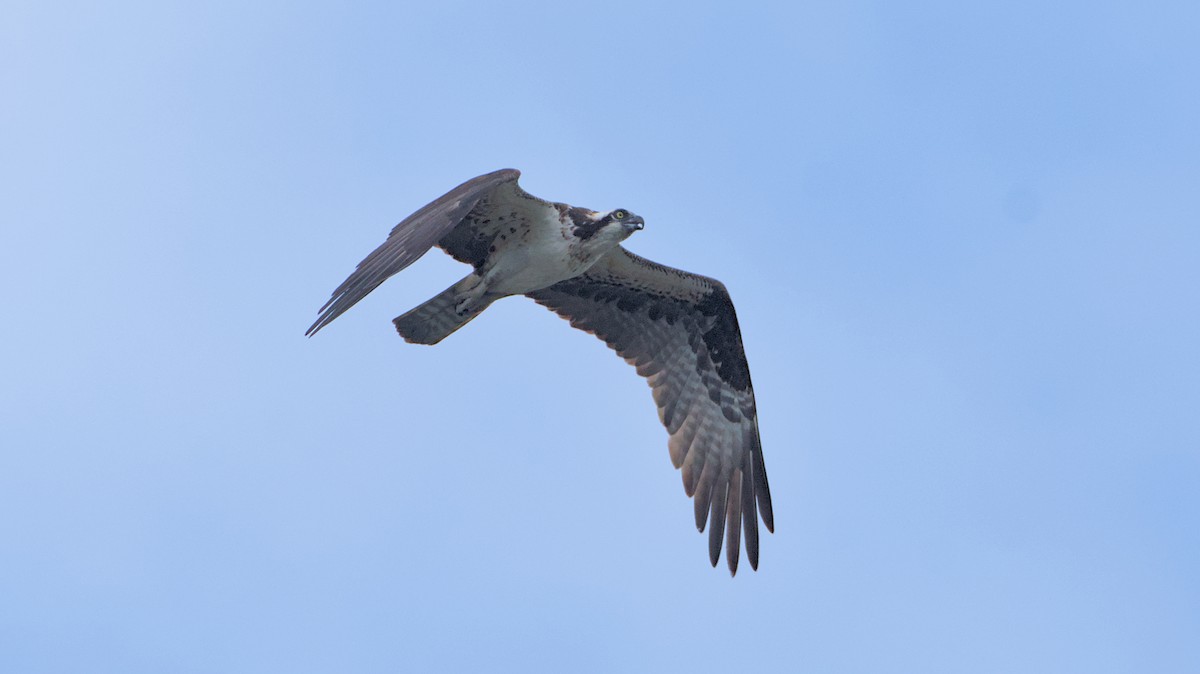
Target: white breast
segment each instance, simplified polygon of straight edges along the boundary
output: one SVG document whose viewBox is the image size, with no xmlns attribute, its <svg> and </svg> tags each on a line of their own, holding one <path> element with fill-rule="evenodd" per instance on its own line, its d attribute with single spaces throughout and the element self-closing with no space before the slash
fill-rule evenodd
<svg viewBox="0 0 1200 674">
<path fill-rule="evenodd" d="M 485 273 L 490 279 L 489 287 L 492 292 L 507 294 L 520 294 L 547 287 L 562 280 L 576 276 L 586 270 L 594 260 L 580 255 L 578 240 L 572 235 L 570 226 L 560 220 L 557 209 L 550 208 L 543 211 L 544 216 L 513 232 L 506 232 L 503 239 L 496 240 L 496 250 Z"/>
</svg>

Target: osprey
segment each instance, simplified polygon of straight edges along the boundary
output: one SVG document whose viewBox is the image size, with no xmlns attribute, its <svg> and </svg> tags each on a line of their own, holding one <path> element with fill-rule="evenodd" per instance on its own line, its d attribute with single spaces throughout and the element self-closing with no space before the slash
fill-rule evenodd
<svg viewBox="0 0 1200 674">
<path fill-rule="evenodd" d="M 685 492 L 694 499 L 695 524 L 702 533 L 709 522 L 709 557 L 715 567 L 725 538 L 727 567 L 736 574 L 742 531 L 750 565 L 757 570 L 759 546 L 758 518 L 773 532 L 772 507 L 759 436 L 754 395 L 737 319 L 729 294 L 719 281 L 657 264 L 630 253 L 619 244 L 645 225 L 643 219 L 625 208 L 599 212 L 533 197 L 518 186 L 519 171 L 507 168 L 471 179 L 399 222 L 385 242 L 367 256 L 336 290 L 306 334 L 314 335 L 391 276 L 404 269 L 436 245 L 459 261 L 473 265 L 474 270 L 450 288 L 392 321 L 400 335 L 412 343 L 435 344 L 466 324 L 499 298 L 522 294 L 551 309 L 575 327 L 598 336 L 649 381 L 661 420 L 669 433 L 669 453 L 675 468 L 681 469 Z"/>
</svg>

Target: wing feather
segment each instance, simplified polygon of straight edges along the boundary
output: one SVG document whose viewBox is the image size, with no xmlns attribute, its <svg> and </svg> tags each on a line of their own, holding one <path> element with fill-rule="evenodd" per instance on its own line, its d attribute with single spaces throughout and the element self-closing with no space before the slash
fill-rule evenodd
<svg viewBox="0 0 1200 674">
<path fill-rule="evenodd" d="M 709 556 L 711 564 L 715 567 L 719 561 L 724 535 L 726 503 L 728 495 L 728 483 L 723 480 L 714 485 L 714 491 L 711 508 L 711 527 L 709 531 Z M 736 574 L 736 561 L 731 564 L 731 568 Z"/>
<path fill-rule="evenodd" d="M 685 492 L 694 499 L 696 527 L 702 532 L 708 526 L 710 559 L 715 566 L 724 542 L 729 569 L 735 574 L 743 540 L 752 568 L 758 568 L 758 516 L 773 531 L 771 503 L 761 452 L 753 390 L 735 313 L 727 291 L 718 281 L 654 263 L 618 247 L 581 275 L 527 295 L 568 320 L 572 326 L 596 335 L 647 378 L 662 422 L 670 434 L 669 447 L 672 464 L 681 471 Z"/>
<path fill-rule="evenodd" d="M 694 469 L 693 474 L 698 471 L 700 473 L 694 496 L 694 505 L 695 523 L 698 531 L 703 532 L 707 524 L 710 507 L 717 481 L 717 473 L 719 469 L 716 457 L 711 461 L 706 460 L 705 452 L 696 452 L 698 467 Z"/>
<path fill-rule="evenodd" d="M 753 461 L 747 461 L 742 473 L 742 485 L 741 489 L 742 505 L 742 524 L 745 534 L 745 545 L 748 559 L 752 569 L 756 570 L 758 566 L 758 518 L 754 495 L 755 485 L 753 476 L 754 466 Z"/>
<path fill-rule="evenodd" d="M 387 240 L 360 262 L 353 273 L 333 292 L 331 297 L 319 311 L 318 318 L 305 334 L 312 336 L 358 302 L 387 279 L 412 264 L 460 224 L 482 198 L 500 186 L 511 183 L 514 188 L 521 173 L 514 169 L 502 169 L 467 181 L 410 215 L 394 227 Z"/>
<path fill-rule="evenodd" d="M 728 495 L 726 513 L 726 557 L 728 566 L 732 572 L 736 572 L 738 564 L 740 549 L 741 513 L 742 498 L 741 500 L 742 473 L 741 469 L 735 469 L 728 481 Z"/>
<path fill-rule="evenodd" d="M 757 507 L 762 520 L 768 531 L 774 533 L 773 513 L 767 476 L 756 421 L 753 433 L 752 456 L 754 463 L 755 493 L 757 500 Z"/>
</svg>

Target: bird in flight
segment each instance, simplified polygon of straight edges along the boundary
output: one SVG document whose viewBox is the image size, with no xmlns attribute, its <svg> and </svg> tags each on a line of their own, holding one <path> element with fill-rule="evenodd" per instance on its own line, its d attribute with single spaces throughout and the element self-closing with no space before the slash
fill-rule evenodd
<svg viewBox="0 0 1200 674">
<path fill-rule="evenodd" d="M 702 533 L 709 526 L 709 561 L 716 567 L 724 539 L 728 569 L 736 575 L 742 535 L 749 564 L 757 570 L 759 549 L 758 517 L 773 532 L 771 500 L 760 442 L 753 389 L 734 307 L 723 284 L 710 278 L 667 267 L 634 255 L 619 244 L 645 225 L 641 217 L 624 208 L 601 212 L 535 198 L 518 186 L 519 170 L 503 169 L 471 179 L 405 218 L 333 293 L 306 334 L 314 335 L 393 275 L 407 267 L 436 245 L 457 260 L 474 266 L 473 272 L 441 293 L 392 321 L 400 335 L 409 343 L 436 344 L 472 320 L 499 298 L 523 294 L 569 321 L 572 326 L 596 335 L 649 381 L 661 421 L 669 433 L 669 458 L 681 472 L 685 492 L 694 499 L 695 524 Z"/>
</svg>

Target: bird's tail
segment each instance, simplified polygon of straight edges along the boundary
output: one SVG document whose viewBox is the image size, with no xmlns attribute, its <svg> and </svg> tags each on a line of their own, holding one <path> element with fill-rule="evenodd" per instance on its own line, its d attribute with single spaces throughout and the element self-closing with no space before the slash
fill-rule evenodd
<svg viewBox="0 0 1200 674">
<path fill-rule="evenodd" d="M 431 345 L 439 342 L 472 320 L 499 297 L 485 295 L 478 300 L 473 307 L 461 315 L 456 312 L 456 297 L 469 288 L 477 281 L 473 273 L 431 299 L 393 320 L 399 334 L 408 342 Z"/>
</svg>

